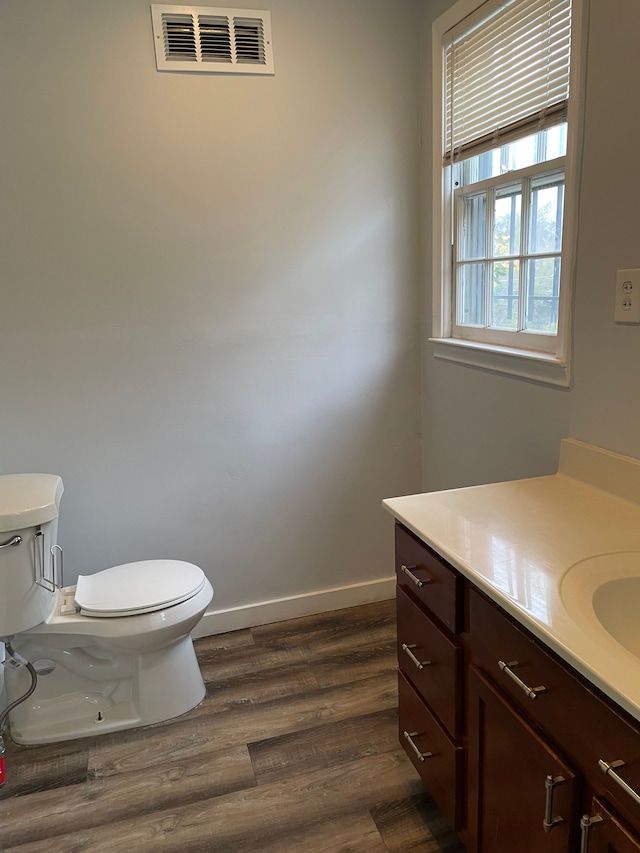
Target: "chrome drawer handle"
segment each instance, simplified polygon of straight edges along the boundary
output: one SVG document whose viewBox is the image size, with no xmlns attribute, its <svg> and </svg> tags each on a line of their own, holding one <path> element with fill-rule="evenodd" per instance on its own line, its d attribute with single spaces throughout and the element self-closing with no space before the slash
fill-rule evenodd
<svg viewBox="0 0 640 853">
<path fill-rule="evenodd" d="M 588 853 L 589 843 L 589 834 L 590 828 L 593 824 L 601 822 L 603 819 L 601 815 L 597 814 L 592 817 L 586 814 L 580 819 L 581 836 L 580 853 Z"/>
<path fill-rule="evenodd" d="M 419 588 L 420 588 L 433 582 L 430 578 L 423 580 L 419 579 L 413 572 L 412 570 L 416 569 L 416 566 L 407 566 L 403 564 L 400 568 L 403 573 L 407 575 L 412 582 Z"/>
<path fill-rule="evenodd" d="M 427 666 L 432 665 L 430 660 L 425 661 L 421 661 L 413 654 L 412 649 L 417 648 L 416 644 L 409 645 L 402 643 L 402 651 L 405 652 L 410 659 L 419 670 L 423 669 Z"/>
<path fill-rule="evenodd" d="M 545 777 L 545 813 L 543 821 L 543 828 L 546 833 L 551 832 L 554 827 L 560 823 L 564 822 L 563 817 L 553 816 L 553 797 L 554 789 L 566 781 L 564 777 L 560 776 L 554 777 L 550 774 Z"/>
<path fill-rule="evenodd" d="M 545 686 L 530 687 L 511 670 L 519 665 L 519 661 L 511 661 L 507 663 L 500 660 L 498 662 L 498 667 L 518 685 L 530 699 L 535 700 L 539 694 L 547 691 Z"/>
<path fill-rule="evenodd" d="M 616 768 L 625 767 L 625 762 L 621 760 L 617 760 L 609 763 L 601 759 L 597 762 L 599 767 L 604 773 L 612 778 L 637 804 L 640 804 L 640 796 L 634 789 L 629 786 L 627 782 L 619 776 L 615 769 Z"/>
<path fill-rule="evenodd" d="M 433 757 L 434 754 L 431 752 L 427 752 L 423 753 L 418 747 L 412 739 L 420 734 L 417 732 L 408 733 L 406 730 L 402 732 L 405 739 L 409 744 L 415 753 L 419 761 L 423 762 L 427 759 Z"/>
</svg>

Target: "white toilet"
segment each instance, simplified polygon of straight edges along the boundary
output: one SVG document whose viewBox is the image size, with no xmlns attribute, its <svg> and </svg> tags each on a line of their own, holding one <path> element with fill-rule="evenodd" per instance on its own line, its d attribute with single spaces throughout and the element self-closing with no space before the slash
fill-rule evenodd
<svg viewBox="0 0 640 853">
<path fill-rule="evenodd" d="M 11 644 L 14 651 L 35 666 L 38 676 L 36 691 L 10 712 L 11 737 L 20 744 L 37 744 L 87 736 L 164 721 L 187 712 L 204 698 L 205 689 L 190 635 L 213 598 L 213 589 L 201 569 L 190 563 L 172 560 L 150 560 L 113 567 L 91 575 L 79 576 L 77 586 L 62 587 L 62 552 L 57 542 L 58 509 L 63 489 L 61 477 L 45 474 L 0 475 L 0 640 Z M 7 704 L 25 694 L 32 681 L 27 667 L 4 668 Z"/>
</svg>

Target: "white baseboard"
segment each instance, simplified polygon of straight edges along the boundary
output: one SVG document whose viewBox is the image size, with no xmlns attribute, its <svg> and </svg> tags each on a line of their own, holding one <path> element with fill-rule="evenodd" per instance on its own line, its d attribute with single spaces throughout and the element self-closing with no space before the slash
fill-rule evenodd
<svg viewBox="0 0 640 853">
<path fill-rule="evenodd" d="M 396 579 L 392 576 L 342 587 L 324 589 L 284 598 L 243 605 L 237 607 L 206 612 L 192 634 L 194 638 L 208 636 L 236 630 L 359 605 L 394 598 Z"/>
</svg>

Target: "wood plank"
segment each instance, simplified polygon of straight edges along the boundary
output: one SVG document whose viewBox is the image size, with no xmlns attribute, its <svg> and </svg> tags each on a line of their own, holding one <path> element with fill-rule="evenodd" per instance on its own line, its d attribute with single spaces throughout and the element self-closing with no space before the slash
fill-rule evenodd
<svg viewBox="0 0 640 853">
<path fill-rule="evenodd" d="M 318 684 L 324 687 L 335 686 L 365 679 L 386 672 L 395 672 L 397 668 L 397 654 L 395 636 L 391 641 L 381 644 L 376 642 L 363 645 L 357 648 L 328 655 L 310 655 L 309 662 Z"/>
<path fill-rule="evenodd" d="M 377 602 L 365 607 L 352 608 L 332 614 L 322 614 L 250 629 L 256 642 L 254 646 L 223 647 L 198 650 L 198 659 L 205 682 L 219 684 L 226 680 L 293 666 L 297 664 L 309 664 L 335 654 L 344 655 L 366 647 L 388 651 L 393 648 L 396 639 L 395 626 L 395 602 Z"/>
<path fill-rule="evenodd" d="M 0 806 L 0 846 L 23 844 L 34 840 L 51 838 L 65 833 L 70 826 L 96 827 L 187 803 L 191 803 L 254 786 L 255 779 L 247 748 L 242 746 L 226 751 L 203 755 L 198 759 L 176 761 L 169 750 L 165 748 L 165 762 L 157 763 L 141 772 L 120 773 L 116 776 L 104 777 L 97 775 L 85 783 L 47 791 L 3 802 Z"/>
<path fill-rule="evenodd" d="M 395 612 L 395 598 L 362 606 L 354 607 L 328 613 L 313 615 L 291 620 L 285 623 L 276 623 L 252 628 L 255 643 L 257 647 L 277 648 L 281 647 L 295 649 L 302 639 L 310 648 L 327 650 L 340 644 L 344 647 L 351 640 L 355 642 L 370 642 L 373 637 L 382 637 L 395 636 L 396 619 Z"/>
<path fill-rule="evenodd" d="M 273 838 L 262 837 L 258 842 L 254 839 L 244 842 L 240 839 L 235 839 L 231 846 L 215 844 L 215 853 L 278 853 L 351 853 L 388 853 L 388 849 L 380 835 L 373 820 L 368 812 L 363 812 L 327 820 L 323 820 L 320 824 L 292 830 L 284 837 L 280 834 Z"/>
<path fill-rule="evenodd" d="M 271 648 L 248 646 L 217 650 L 210 650 L 198 655 L 201 672 L 205 682 L 214 681 L 219 682 L 227 679 L 236 678 L 257 672 L 261 672 L 307 662 L 308 649 L 302 642 L 298 648 L 289 648 L 285 646 Z"/>
<path fill-rule="evenodd" d="M 76 853 L 192 853 L 196 851 L 248 849 L 261 850 L 263 839 L 287 838 L 304 827 L 334 822 L 336 818 L 415 795 L 421 786 L 411 764 L 399 748 L 394 752 L 387 753 L 265 785 L 92 828 L 80 830 L 18 846 L 7 846 L 4 853 Z"/>
<path fill-rule="evenodd" d="M 349 651 L 340 651 L 330 654 L 309 652 L 303 661 L 296 663 L 289 662 L 284 666 L 259 668 L 255 672 L 246 668 L 242 674 L 229 677 L 228 670 L 225 678 L 217 672 L 208 671 L 207 685 L 207 695 L 200 707 L 191 713 L 198 716 L 230 709 L 238 705 L 253 704 L 302 693 L 318 687 L 329 687 L 369 678 L 387 672 L 395 671 L 397 665 L 395 637 L 384 644 L 374 643 Z"/>
<path fill-rule="evenodd" d="M 24 795 L 65 785 L 71 785 L 83 782 L 87 779 L 89 748 L 57 750 L 53 749 L 44 750 L 22 747 L 6 739 L 5 743 L 6 751 L 5 760 L 7 781 L 0 789 L 0 801 L 19 795 Z"/>
<path fill-rule="evenodd" d="M 326 685 L 319 684 L 314 672 L 306 662 L 302 662 L 265 670 L 261 669 L 230 678 L 217 680 L 217 674 L 206 682 L 207 694 L 202 704 L 194 711 L 193 715 L 199 716 L 231 710 L 239 706 L 266 702 L 302 694 Z"/>
<path fill-rule="evenodd" d="M 318 727 L 249 744 L 249 752 L 258 783 L 263 784 L 285 778 L 294 774 L 308 772 L 388 751 L 397 750 L 398 742 L 396 708 Z"/>
<path fill-rule="evenodd" d="M 353 684 L 315 690 L 290 700 L 285 698 L 256 705 L 242 706 L 231 712 L 214 718 L 191 719 L 186 715 L 171 723 L 139 730 L 127 740 L 127 749 L 123 750 L 119 741 L 104 742 L 97 738 L 89 752 L 88 771 L 105 775 L 148 767 L 166 760 L 168 744 L 172 755 L 196 758 L 202 750 L 220 750 L 315 727 L 331 721 L 341 721 L 365 714 L 397 707 L 397 686 L 395 674 L 390 673 Z"/>
<path fill-rule="evenodd" d="M 234 631 L 198 638 L 193 641 L 196 654 L 199 658 L 204 656 L 209 653 L 234 648 L 252 646 L 254 645 L 254 638 L 250 629 L 240 629 Z"/>
<path fill-rule="evenodd" d="M 433 800 L 427 793 L 422 794 L 406 799 L 377 806 L 371 810 L 372 817 L 386 845 L 388 853 L 407 853 L 407 851 L 418 851 L 424 853 L 465 853 L 465 850 L 455 834 L 445 822 Z"/>
</svg>

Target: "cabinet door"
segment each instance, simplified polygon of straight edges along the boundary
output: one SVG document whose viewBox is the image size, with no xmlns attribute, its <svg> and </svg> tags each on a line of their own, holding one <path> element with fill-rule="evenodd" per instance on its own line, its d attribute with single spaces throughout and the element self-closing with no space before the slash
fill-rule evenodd
<svg viewBox="0 0 640 853">
<path fill-rule="evenodd" d="M 581 850 L 585 853 L 640 853 L 640 838 L 629 829 L 622 820 L 615 816 L 598 798 L 594 798 L 592 806 L 592 822 L 588 830 L 582 829 L 589 838 L 583 838 Z"/>
<path fill-rule="evenodd" d="M 469 832 L 472 850 L 482 853 L 503 853 L 516 850 L 520 853 L 567 853 L 577 841 L 577 830 L 580 816 L 578 781 L 573 771 L 480 673 L 471 667 L 469 673 Z M 554 783 L 550 792 L 549 782 Z"/>
</svg>

